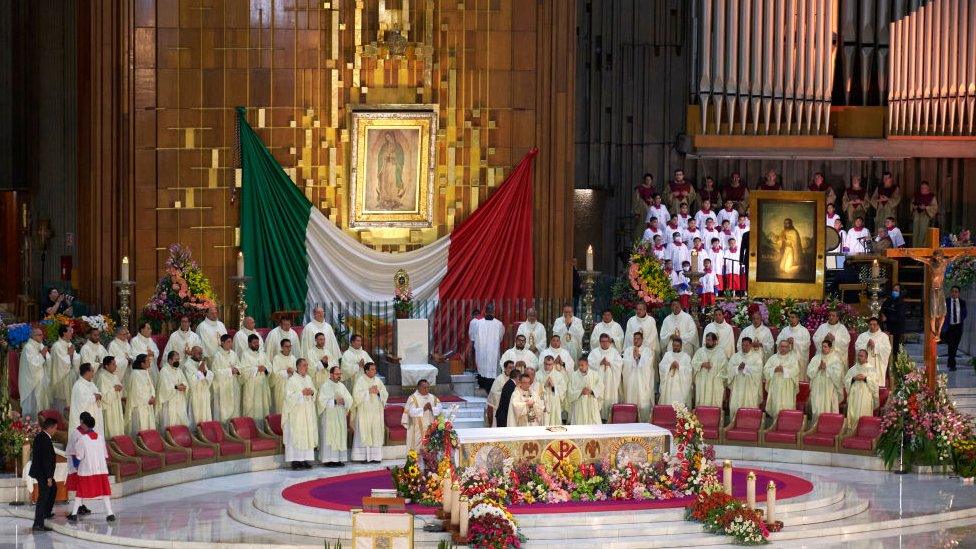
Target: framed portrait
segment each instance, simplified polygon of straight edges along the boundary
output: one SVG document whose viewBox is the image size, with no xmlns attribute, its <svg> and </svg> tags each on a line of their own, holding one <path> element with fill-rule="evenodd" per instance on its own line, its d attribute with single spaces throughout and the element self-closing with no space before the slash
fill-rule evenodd
<svg viewBox="0 0 976 549">
<path fill-rule="evenodd" d="M 435 140 L 438 123 L 436 106 L 418 105 L 394 109 L 390 108 L 353 111 L 351 115 L 352 141 L 351 145 L 350 228 L 382 227 L 427 228 L 432 226 L 436 156 Z"/>
<path fill-rule="evenodd" d="M 825 197 L 823 193 L 803 191 L 754 191 L 749 194 L 751 225 L 749 240 L 749 260 L 748 287 L 750 296 L 807 299 L 822 299 L 824 287 L 825 247 Z"/>
</svg>

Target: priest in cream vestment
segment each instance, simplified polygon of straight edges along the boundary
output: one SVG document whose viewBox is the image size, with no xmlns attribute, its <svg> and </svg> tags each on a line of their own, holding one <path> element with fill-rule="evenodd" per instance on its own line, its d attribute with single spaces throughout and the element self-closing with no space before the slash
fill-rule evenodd
<svg viewBox="0 0 976 549">
<path fill-rule="evenodd" d="M 526 340 L 524 335 L 516 335 L 514 347 L 506 350 L 502 355 L 499 361 L 499 371 L 506 361 L 521 362 L 525 363 L 527 367 L 537 368 L 538 359 L 535 353 L 529 350 L 526 345 Z"/>
<path fill-rule="evenodd" d="M 733 329 L 730 323 L 726 321 L 724 313 L 721 309 L 716 307 L 712 313 L 713 321 L 708 324 L 703 331 L 702 341 L 704 342 L 708 334 L 712 333 L 716 334 L 717 340 L 717 345 L 723 352 L 727 360 L 735 353 L 736 343 Z"/>
<path fill-rule="evenodd" d="M 601 404 L 601 417 L 606 421 L 610 416 L 610 412 L 613 405 L 621 402 L 623 359 L 608 336 L 601 336 L 599 345 L 590 351 L 587 357 L 591 370 L 601 373 L 603 377 L 603 396 Z"/>
<path fill-rule="evenodd" d="M 347 388 L 352 388 L 358 378 L 362 375 L 365 364 L 369 363 L 373 361 L 369 354 L 362 348 L 363 342 L 362 336 L 354 334 L 350 339 L 350 345 L 343 354 L 341 359 L 342 381 L 347 384 Z"/>
<path fill-rule="evenodd" d="M 739 346 L 741 350 L 741 341 L 748 336 L 752 341 L 753 353 L 758 350 L 762 352 L 762 360 L 765 361 L 776 352 L 776 343 L 769 328 L 763 324 L 761 313 L 757 311 L 752 314 L 750 325 L 741 330 L 739 338 Z"/>
<path fill-rule="evenodd" d="M 308 373 L 308 362 L 304 359 L 297 359 L 295 373 L 286 382 L 286 395 L 282 415 L 283 442 L 285 451 L 285 462 L 291 462 L 293 469 L 309 469 L 313 466 L 308 462 L 315 460 L 315 449 L 319 443 L 319 432 L 316 396 L 317 392 Z"/>
<path fill-rule="evenodd" d="M 800 323 L 800 319 L 797 313 L 791 311 L 788 316 L 789 324 L 780 331 L 776 339 L 777 344 L 782 341 L 788 341 L 800 367 L 800 381 L 807 381 L 807 374 L 805 366 L 810 361 L 810 354 L 811 336 L 809 330 Z"/>
<path fill-rule="evenodd" d="M 243 380 L 238 364 L 239 359 L 233 348 L 233 339 L 225 333 L 220 340 L 220 346 L 214 353 L 210 360 L 213 376 L 212 396 L 213 400 L 213 416 L 216 421 L 225 422 L 241 415 L 241 388 Z"/>
<path fill-rule="evenodd" d="M 638 331 L 632 336 L 633 345 L 626 348 L 623 353 L 622 374 L 622 384 L 623 402 L 637 405 L 640 422 L 649 422 L 650 412 L 654 405 L 655 381 L 654 371 L 656 367 L 654 353 L 652 349 L 643 345 L 643 334 Z"/>
<path fill-rule="evenodd" d="M 242 393 L 242 414 L 253 419 L 260 424 L 270 412 L 272 403 L 270 384 L 270 364 L 267 358 L 267 354 L 260 348 L 260 337 L 253 333 L 248 340 L 248 347 L 240 356 L 238 366 L 243 380 Z"/>
<path fill-rule="evenodd" d="M 189 425 L 188 410 L 188 398 L 189 384 L 179 363 L 180 357 L 177 352 L 171 351 L 166 358 L 166 364 L 160 372 L 156 392 L 156 409 L 158 426 L 160 431 L 171 425 Z"/>
<path fill-rule="evenodd" d="M 865 350 L 868 355 L 868 360 L 874 367 L 878 375 L 877 380 L 878 387 L 886 386 L 887 380 L 887 373 L 889 361 L 892 351 L 891 341 L 889 335 L 881 330 L 878 318 L 873 317 L 869 319 L 868 327 L 868 331 L 860 334 L 855 342 L 855 349 L 858 351 Z"/>
<path fill-rule="evenodd" d="M 568 382 L 566 374 L 556 369 L 554 360 L 550 357 L 544 360 L 543 367 L 537 374 L 536 380 L 539 386 L 546 412 L 544 425 L 548 426 L 559 425 L 563 423 L 562 417 L 568 388 Z"/>
<path fill-rule="evenodd" d="M 271 376 L 269 380 L 273 397 L 273 410 L 278 413 L 283 413 L 285 399 L 287 391 L 287 381 L 294 374 L 297 362 L 297 357 L 293 354 L 294 344 L 289 339 L 285 339 L 280 342 L 280 353 L 276 354 L 272 361 Z"/>
<path fill-rule="evenodd" d="M 52 356 L 48 349 L 43 343 L 43 333 L 40 328 L 31 328 L 31 336 L 25 344 L 19 359 L 18 384 L 20 395 L 20 403 L 21 413 L 25 416 L 36 417 L 38 412 L 49 408 L 51 403 L 50 384 L 47 373 L 50 369 L 50 363 Z"/>
<path fill-rule="evenodd" d="M 382 459 L 382 448 L 385 441 L 384 408 L 388 399 L 388 393 L 386 387 L 377 375 L 376 365 L 371 362 L 365 365 L 363 374 L 357 378 L 353 393 L 354 438 L 352 452 L 352 460 L 379 463 Z"/>
<path fill-rule="evenodd" d="M 726 367 L 727 382 L 730 388 L 730 417 L 734 419 L 736 413 L 739 408 L 758 408 L 762 398 L 763 382 L 763 369 L 764 365 L 761 353 L 753 351 L 751 338 L 745 338 L 740 341 L 741 350 L 730 357 Z"/>
<path fill-rule="evenodd" d="M 821 343 L 820 350 L 809 363 L 806 369 L 810 385 L 810 395 L 809 400 L 811 411 L 811 420 L 814 424 L 821 413 L 838 413 L 840 403 L 843 398 L 843 377 L 842 366 L 839 359 L 833 351 L 831 342 L 826 340 Z"/>
<path fill-rule="evenodd" d="M 147 372 L 155 384 L 158 378 L 160 361 L 164 361 L 156 342 L 152 338 L 152 327 L 150 323 L 144 322 L 140 326 L 137 334 L 131 338 L 130 343 L 133 359 L 138 355 L 143 354 L 147 356 L 146 367 Z"/>
<path fill-rule="evenodd" d="M 277 326 L 269 332 L 265 340 L 265 348 L 268 354 L 269 361 L 273 361 L 275 357 L 282 353 L 281 347 L 284 340 L 289 340 L 292 344 L 292 355 L 296 358 L 303 358 L 300 354 L 301 350 L 301 342 L 298 333 L 292 327 L 291 318 L 282 318 Z"/>
<path fill-rule="evenodd" d="M 104 434 L 104 426 L 102 412 L 102 396 L 97 386 L 93 381 L 95 373 L 94 365 L 83 363 L 80 368 L 80 378 L 73 384 L 70 402 L 70 411 L 68 421 L 68 433 L 74 431 L 80 424 L 80 416 L 82 412 L 88 412 L 96 421 L 96 431 Z"/>
<path fill-rule="evenodd" d="M 591 331 L 590 342 L 590 349 L 598 348 L 600 336 L 605 333 L 610 336 L 612 344 L 620 354 L 624 348 L 624 331 L 620 324 L 614 321 L 611 310 L 607 309 L 603 311 L 601 322 L 596 324 Z"/>
<path fill-rule="evenodd" d="M 766 382 L 768 394 L 765 407 L 766 413 L 775 421 L 778 417 L 779 411 L 787 409 L 795 409 L 799 377 L 799 364 L 787 341 L 783 341 L 778 346 L 778 352 L 767 360 L 764 366 L 764 378 Z"/>
<path fill-rule="evenodd" d="M 527 320 L 519 324 L 516 335 L 523 335 L 526 339 L 526 348 L 538 356 L 541 350 L 545 348 L 548 340 L 545 326 L 538 321 L 536 310 L 530 307 L 526 312 Z"/>
<path fill-rule="evenodd" d="M 182 367 L 189 387 L 189 413 L 190 421 L 194 424 L 213 420 L 212 407 L 212 389 L 214 374 L 207 366 L 207 359 L 203 355 L 202 347 L 195 345 L 184 359 Z"/>
<path fill-rule="evenodd" d="M 318 388 L 329 378 L 329 371 L 332 365 L 340 366 L 341 356 L 338 351 L 338 347 L 331 349 L 327 344 L 327 338 L 325 334 L 320 332 L 315 337 L 313 346 L 307 349 L 305 357 L 309 363 L 309 374 Z"/>
<path fill-rule="evenodd" d="M 250 336 L 254 335 L 258 337 L 259 344 L 258 349 L 261 352 L 266 354 L 263 338 L 260 333 L 256 331 L 256 324 L 253 317 L 246 317 L 243 323 L 243 327 L 236 332 L 234 336 L 234 349 L 239 357 L 250 347 L 249 342 Z"/>
<path fill-rule="evenodd" d="M 102 361 L 108 354 L 107 350 L 101 342 L 101 331 L 97 329 L 92 329 L 88 335 L 88 339 L 83 345 L 80 351 L 81 357 L 81 363 L 89 363 L 96 371 L 101 367 Z"/>
<path fill-rule="evenodd" d="M 663 355 L 659 363 L 660 395 L 659 404 L 666 405 L 682 404 L 691 408 L 693 373 L 691 358 L 683 349 L 683 340 L 676 335 L 671 340 L 671 349 Z"/>
<path fill-rule="evenodd" d="M 157 420 L 155 408 L 155 384 L 149 372 L 148 367 L 155 368 L 155 364 L 151 364 L 146 354 L 139 354 L 134 358 L 133 365 L 127 380 L 126 390 L 125 431 L 131 436 L 135 436 L 142 430 L 157 429 Z"/>
<path fill-rule="evenodd" d="M 582 320 L 574 315 L 572 306 L 567 305 L 563 307 L 563 315 L 555 320 L 553 325 L 552 334 L 560 336 L 562 345 L 570 354 L 575 362 L 581 356 L 584 331 Z"/>
<path fill-rule="evenodd" d="M 511 427 L 538 426 L 543 425 L 545 420 L 545 413 L 544 404 L 540 394 L 533 390 L 533 384 L 531 375 L 524 373 L 519 376 L 518 385 L 512 395 L 508 413 L 507 426 Z"/>
<path fill-rule="evenodd" d="M 179 329 L 173 332 L 170 336 L 163 352 L 163 357 L 168 357 L 171 351 L 175 351 L 179 356 L 180 363 L 194 346 L 203 346 L 199 336 L 191 330 L 190 319 L 185 316 L 181 318 Z"/>
<path fill-rule="evenodd" d="M 847 327 L 839 321 L 839 313 L 831 310 L 828 314 L 828 322 L 820 325 L 815 332 L 813 338 L 813 343 L 818 349 L 824 339 L 831 339 L 833 344 L 833 349 L 844 367 L 847 368 L 850 360 L 848 356 L 850 340 L 850 333 Z"/>
<path fill-rule="evenodd" d="M 697 351 L 692 361 L 695 391 L 694 406 L 712 406 L 722 408 L 725 393 L 726 369 L 727 360 L 724 350 L 718 346 L 718 336 L 714 333 L 708 333 L 705 338 L 705 345 Z"/>
<path fill-rule="evenodd" d="M 601 416 L 603 388 L 603 376 L 598 372 L 591 370 L 587 359 L 582 358 L 577 363 L 578 369 L 569 373 L 569 388 L 567 394 L 567 401 L 570 412 L 570 425 L 602 425 Z"/>
<path fill-rule="evenodd" d="M 567 372 L 574 370 L 576 362 L 571 352 L 564 347 L 562 343 L 561 336 L 554 334 L 550 339 L 550 345 L 539 354 L 543 360 L 547 355 L 553 357 L 557 369 Z"/>
<path fill-rule="evenodd" d="M 313 319 L 304 325 L 301 338 L 302 357 L 310 360 L 309 369 L 313 372 L 314 366 L 311 362 L 311 350 L 318 346 L 317 338 L 320 333 L 325 338 L 324 347 L 331 360 L 338 360 L 342 354 L 332 326 L 325 318 L 325 310 L 320 306 L 316 306 L 312 312 Z"/>
<path fill-rule="evenodd" d="M 227 334 L 227 330 L 223 322 L 219 320 L 216 307 L 211 307 L 208 311 L 205 319 L 197 325 L 196 332 L 200 340 L 204 357 L 211 359 L 220 347 L 221 337 Z"/>
<path fill-rule="evenodd" d="M 860 350 L 857 355 L 857 363 L 847 371 L 844 380 L 844 384 L 847 389 L 847 428 L 856 429 L 860 417 L 873 415 L 874 409 L 878 407 L 879 401 L 879 386 L 877 381 L 880 375 L 875 366 L 869 359 L 868 350 Z"/>
<path fill-rule="evenodd" d="M 646 303 L 640 302 L 636 304 L 635 315 L 627 321 L 623 344 L 625 348 L 630 347 L 634 345 L 633 339 L 635 333 L 640 332 L 643 336 L 644 346 L 652 350 L 654 354 L 653 359 L 656 360 L 661 353 L 659 338 L 656 321 L 652 316 L 648 314 Z"/>
<path fill-rule="evenodd" d="M 117 327 L 115 336 L 109 345 L 107 351 L 109 355 L 115 358 L 117 366 L 117 375 L 119 379 L 125 382 L 129 374 L 131 367 L 132 360 L 135 358 L 130 341 L 130 334 L 127 328 L 123 327 Z"/>
<path fill-rule="evenodd" d="M 101 403 L 103 422 L 102 433 L 107 441 L 115 436 L 126 435 L 122 401 L 124 385 L 118 374 L 117 360 L 113 357 L 108 355 L 103 361 L 102 366 L 96 375 L 95 380 L 99 392 L 102 396 Z"/>
<path fill-rule="evenodd" d="M 319 446 L 319 460 L 329 467 L 342 467 L 348 456 L 348 449 L 349 411 L 353 403 L 353 398 L 341 380 L 342 375 L 340 366 L 334 365 L 329 368 L 329 378 L 320 386 L 318 396 L 318 408 L 320 429 Z"/>
<path fill-rule="evenodd" d="M 671 309 L 672 313 L 663 320 L 659 334 L 661 349 L 672 349 L 672 336 L 678 336 L 682 341 L 682 350 L 691 358 L 697 349 L 699 337 L 696 324 L 691 316 L 686 312 L 682 310 L 680 302 L 676 300 L 671 303 Z"/>
<path fill-rule="evenodd" d="M 421 439 L 428 428 L 442 412 L 442 406 L 437 397 L 429 392 L 429 382 L 422 378 L 418 383 L 416 391 L 407 399 L 401 419 L 401 423 L 407 430 L 407 450 L 420 450 Z"/>
<path fill-rule="evenodd" d="M 81 363 L 80 357 L 71 341 L 73 334 L 73 329 L 68 326 L 64 325 L 59 328 L 59 339 L 51 345 L 48 378 L 51 385 L 51 402 L 54 409 L 62 410 L 70 405 L 72 389 Z"/>
</svg>

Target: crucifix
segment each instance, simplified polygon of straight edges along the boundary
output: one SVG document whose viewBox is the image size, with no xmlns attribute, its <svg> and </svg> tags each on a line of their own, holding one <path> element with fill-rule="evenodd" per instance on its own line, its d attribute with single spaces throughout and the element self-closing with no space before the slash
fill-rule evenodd
<svg viewBox="0 0 976 549">
<path fill-rule="evenodd" d="M 937 356 L 937 345 L 947 311 L 944 284 L 946 270 L 953 259 L 964 256 L 976 256 L 976 247 L 964 247 L 944 248 L 940 247 L 940 232 L 938 228 L 930 228 L 928 235 L 929 246 L 920 248 L 894 248 L 885 250 L 887 258 L 905 257 L 923 263 L 925 267 L 924 286 L 926 290 L 924 301 L 924 359 L 929 387 L 934 389 L 936 385 Z"/>
</svg>

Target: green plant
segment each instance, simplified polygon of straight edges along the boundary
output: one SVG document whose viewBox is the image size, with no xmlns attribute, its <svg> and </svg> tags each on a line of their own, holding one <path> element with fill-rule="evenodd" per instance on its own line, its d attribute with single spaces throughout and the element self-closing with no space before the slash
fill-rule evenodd
<svg viewBox="0 0 976 549">
<path fill-rule="evenodd" d="M 327 539 L 324 543 L 324 549 L 341 549 L 342 545 L 341 546 L 341 541 L 337 539 L 334 545 L 330 545 L 330 543 Z"/>
<path fill-rule="evenodd" d="M 452 549 L 455 547 L 454 543 L 452 539 L 443 539 L 438 542 L 438 549 Z"/>
</svg>

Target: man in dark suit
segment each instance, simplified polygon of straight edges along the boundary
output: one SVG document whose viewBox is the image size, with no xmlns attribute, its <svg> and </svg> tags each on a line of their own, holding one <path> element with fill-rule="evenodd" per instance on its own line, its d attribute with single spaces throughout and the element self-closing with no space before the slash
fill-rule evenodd
<svg viewBox="0 0 976 549">
<path fill-rule="evenodd" d="M 56 496 L 57 488 L 54 478 L 56 458 L 52 438 L 57 429 L 57 421 L 47 417 L 41 424 L 42 431 L 36 435 L 33 442 L 31 458 L 31 466 L 29 470 L 29 476 L 37 481 L 39 494 L 35 509 L 35 516 L 32 531 L 37 532 L 46 532 L 52 529 L 44 525 L 44 521 L 52 515 Z"/>
<path fill-rule="evenodd" d="M 900 348 L 904 331 L 904 324 L 905 310 L 900 291 L 900 284 L 893 285 L 889 296 L 882 305 L 881 312 L 881 318 L 884 323 L 885 330 L 891 335 L 892 351 L 892 356 L 897 358 Z"/>
<path fill-rule="evenodd" d="M 960 298 L 960 290 L 959 286 L 953 286 L 950 291 L 950 295 L 946 300 L 946 318 L 943 329 L 943 334 L 941 339 L 945 341 L 948 347 L 948 361 L 947 366 L 950 371 L 956 371 L 956 356 L 963 332 L 963 328 L 967 315 L 966 301 Z"/>
</svg>

